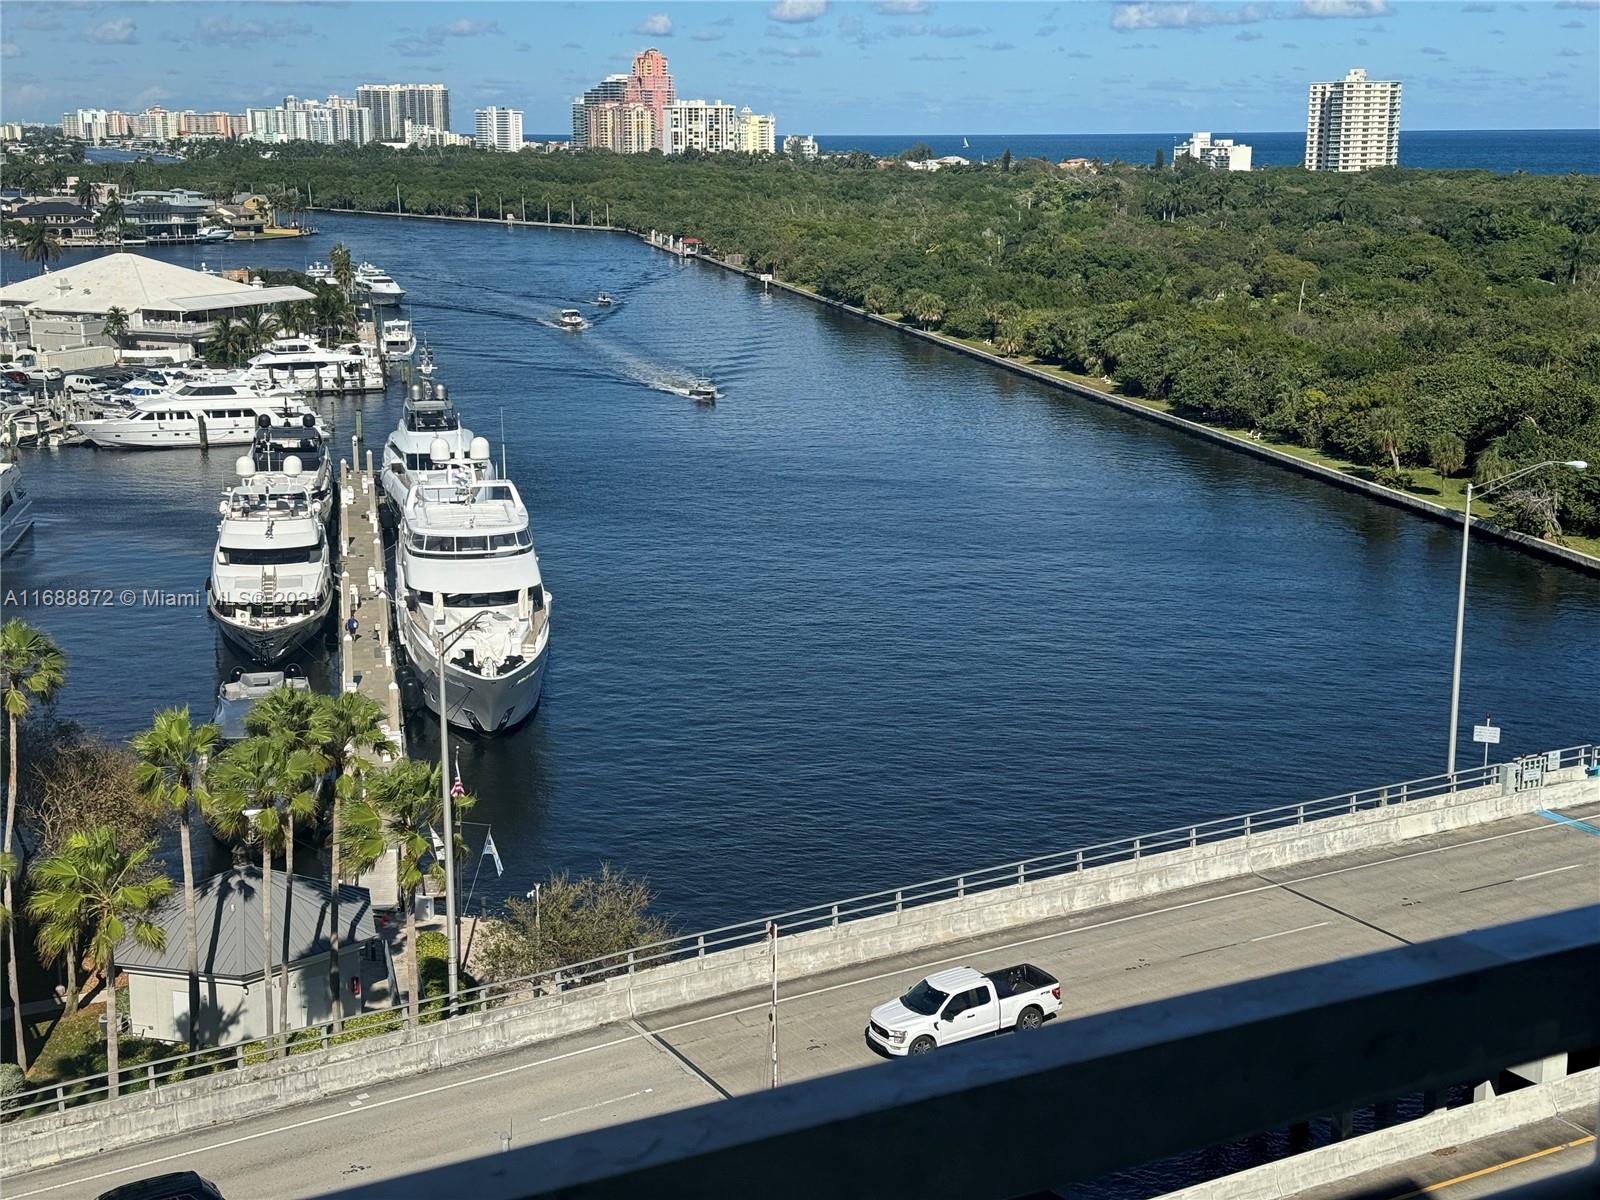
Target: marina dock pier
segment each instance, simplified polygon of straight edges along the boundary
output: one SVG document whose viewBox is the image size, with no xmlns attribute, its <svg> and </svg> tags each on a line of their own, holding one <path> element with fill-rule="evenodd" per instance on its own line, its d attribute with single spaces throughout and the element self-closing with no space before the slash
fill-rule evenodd
<svg viewBox="0 0 1600 1200">
<path fill-rule="evenodd" d="M 373 466 L 371 450 L 365 451 L 365 461 L 340 461 L 339 583 L 340 597 L 339 692 L 357 691 L 370 697 L 384 710 L 388 736 L 405 752 L 403 713 L 394 663 L 385 557 L 379 512 L 380 488 Z M 357 453 L 358 441 L 352 441 L 352 452 Z"/>
</svg>

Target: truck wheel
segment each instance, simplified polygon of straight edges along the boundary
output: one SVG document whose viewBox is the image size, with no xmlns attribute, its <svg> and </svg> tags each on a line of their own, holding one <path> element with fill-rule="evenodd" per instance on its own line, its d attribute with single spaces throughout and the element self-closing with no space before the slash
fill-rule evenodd
<svg viewBox="0 0 1600 1200">
<path fill-rule="evenodd" d="M 1036 1030 L 1043 1024 L 1043 1015 L 1041 1010 L 1034 1006 L 1028 1006 L 1019 1014 L 1016 1025 L 1017 1030 Z"/>
<path fill-rule="evenodd" d="M 915 1039 L 909 1047 L 908 1054 L 913 1055 L 925 1054 L 936 1048 L 936 1041 L 930 1036 L 924 1035 Z"/>
</svg>

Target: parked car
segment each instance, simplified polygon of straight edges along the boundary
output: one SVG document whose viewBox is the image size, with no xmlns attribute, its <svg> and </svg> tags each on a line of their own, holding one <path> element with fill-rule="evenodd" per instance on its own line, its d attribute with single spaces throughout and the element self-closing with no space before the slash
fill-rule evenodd
<svg viewBox="0 0 1600 1200">
<path fill-rule="evenodd" d="M 84 374 L 73 374 L 66 376 L 63 385 L 65 391 L 76 393 L 87 394 L 99 387 L 105 386 L 103 378 Z"/>
<path fill-rule="evenodd" d="M 27 383 L 41 386 L 47 383 L 59 383 L 63 377 L 63 372 L 58 368 L 36 366 L 23 370 Z"/>
<path fill-rule="evenodd" d="M 872 1009 L 866 1035 L 869 1042 L 887 1054 L 898 1057 L 929 1052 L 938 1047 L 1010 1029 L 1034 1030 L 1061 1009 L 1061 988 L 1054 976 L 1031 964 L 1025 963 L 984 974 L 970 967 L 952 968 L 927 976 L 898 999 Z"/>
<path fill-rule="evenodd" d="M 26 387 L 29 381 L 27 371 L 13 368 L 0 372 L 0 377 L 9 382 Z"/>
<path fill-rule="evenodd" d="M 225 1200 L 216 1186 L 192 1170 L 166 1174 L 122 1185 L 100 1194 L 97 1200 Z"/>
</svg>

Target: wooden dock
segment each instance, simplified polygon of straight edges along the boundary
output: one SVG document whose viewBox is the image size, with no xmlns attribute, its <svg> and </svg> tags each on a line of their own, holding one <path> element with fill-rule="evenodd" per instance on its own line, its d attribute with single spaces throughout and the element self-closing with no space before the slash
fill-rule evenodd
<svg viewBox="0 0 1600 1200">
<path fill-rule="evenodd" d="M 385 725 L 389 737 L 405 752 L 404 726 L 400 689 L 396 678 L 385 555 L 379 512 L 381 485 L 374 471 L 372 451 L 366 450 L 364 463 L 340 462 L 340 692 L 358 691 L 376 701 L 386 714 Z M 349 621 L 356 620 L 353 633 Z"/>
</svg>

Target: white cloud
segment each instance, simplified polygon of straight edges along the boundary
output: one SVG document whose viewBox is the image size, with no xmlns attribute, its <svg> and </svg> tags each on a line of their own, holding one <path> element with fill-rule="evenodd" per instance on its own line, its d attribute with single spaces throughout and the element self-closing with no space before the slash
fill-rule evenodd
<svg viewBox="0 0 1600 1200">
<path fill-rule="evenodd" d="M 827 0 L 777 0 L 768 9 L 768 16 L 771 20 L 788 23 L 801 23 L 813 21 L 821 17 L 827 10 Z"/>
<path fill-rule="evenodd" d="M 429 32 L 437 38 L 452 37 L 468 37 L 497 34 L 501 32 L 497 21 L 486 20 L 459 19 L 446 24 L 430 27 Z"/>
<path fill-rule="evenodd" d="M 136 22 L 129 18 L 121 18 L 108 21 L 88 29 L 85 35 L 89 41 L 102 44 L 132 44 L 138 42 Z"/>
<path fill-rule="evenodd" d="M 877 9 L 882 15 L 915 15 L 930 12 L 933 6 L 928 0 L 878 0 Z"/>
<path fill-rule="evenodd" d="M 646 18 L 636 26 L 634 32 L 645 36 L 660 37 L 671 36 L 673 31 L 672 21 L 667 14 L 654 14 Z"/>
<path fill-rule="evenodd" d="M 20 57 L 21 52 L 14 43 L 6 42 L 0 44 L 0 58 L 11 58 Z"/>
<path fill-rule="evenodd" d="M 270 38 L 274 39 L 287 35 L 305 35 L 311 32 L 310 26 L 302 23 L 277 21 L 270 25 L 259 21 L 234 22 L 230 18 L 213 16 L 201 19 L 195 27 L 196 36 L 202 41 L 216 44 L 249 45 Z"/>
<path fill-rule="evenodd" d="M 1299 0 L 1294 4 L 1272 3 L 1221 4 L 1195 2 L 1191 0 L 1147 0 L 1143 2 L 1119 4 L 1112 15 L 1111 28 L 1123 31 L 1164 28 L 1195 29 L 1213 26 L 1252 24 L 1269 20 L 1312 18 L 1366 18 L 1386 15 L 1390 10 L 1387 0 Z"/>
</svg>

